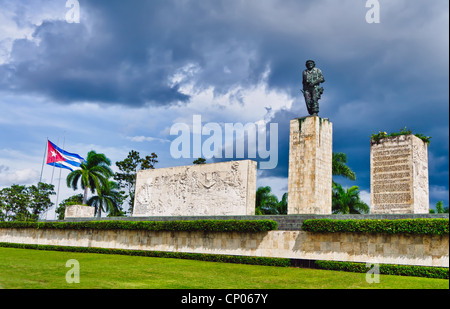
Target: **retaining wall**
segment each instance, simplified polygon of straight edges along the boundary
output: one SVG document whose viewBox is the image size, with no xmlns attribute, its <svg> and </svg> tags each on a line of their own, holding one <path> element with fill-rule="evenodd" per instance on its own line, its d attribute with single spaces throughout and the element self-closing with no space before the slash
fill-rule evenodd
<svg viewBox="0 0 450 309">
<path fill-rule="evenodd" d="M 445 267 L 449 267 L 449 236 L 396 234 L 392 235 L 380 234 L 342 233 L 310 233 L 299 229 L 279 230 L 261 233 L 189 232 L 165 232 L 126 230 L 67 230 L 45 229 L 10 229 L 0 229 L 0 242 L 11 243 L 64 246 L 92 247 L 122 249 L 214 254 L 288 258 L 295 259 L 362 262 Z M 292 228 L 293 224 L 288 222 L 309 219 L 316 216 L 269 216 L 273 219 L 277 219 L 283 224 Z M 267 216 L 245 216 L 245 218 L 264 219 L 270 218 Z M 350 218 L 367 219 L 368 215 Z M 329 216 L 341 220 L 344 216 Z M 408 218 L 424 217 L 415 215 Z M 432 215 L 434 218 L 443 216 Z M 224 219 L 219 216 L 214 219 Z"/>
</svg>

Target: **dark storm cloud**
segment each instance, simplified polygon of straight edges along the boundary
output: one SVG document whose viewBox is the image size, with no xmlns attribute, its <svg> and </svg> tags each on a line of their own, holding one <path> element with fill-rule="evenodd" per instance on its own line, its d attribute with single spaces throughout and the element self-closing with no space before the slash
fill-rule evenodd
<svg viewBox="0 0 450 309">
<path fill-rule="evenodd" d="M 187 96 L 179 92 L 178 85 L 170 82 L 171 76 L 184 66 L 194 64 L 200 68 L 196 82 L 196 87 L 207 87 L 213 85 L 217 92 L 226 92 L 229 87 L 256 82 L 265 66 L 259 63 L 255 45 L 250 36 L 240 35 L 242 23 L 229 18 L 233 8 L 221 1 L 108 1 L 107 3 L 98 1 L 87 1 L 80 4 L 84 14 L 80 24 L 70 24 L 63 21 L 46 21 L 37 27 L 33 35 L 33 40 L 21 39 L 15 41 L 12 49 L 10 62 L 0 67 L 3 78 L 1 82 L 1 88 L 24 92 L 34 92 L 46 95 L 58 101 L 67 102 L 87 101 L 136 105 L 147 103 L 157 105 L 189 100 Z"/>
<path fill-rule="evenodd" d="M 169 66 L 167 59 L 160 59 L 161 55 L 155 56 L 144 61 L 126 55 L 127 49 L 120 51 L 121 45 L 117 42 L 103 37 L 105 33 L 92 34 L 83 24 L 69 24 L 63 21 L 47 21 L 37 27 L 33 35 L 35 42 L 25 39 L 15 40 L 11 55 L 13 61 L 0 67 L 8 78 L 2 82 L 7 84 L 8 88 L 18 91 L 31 92 L 47 95 L 59 102 L 91 101 L 96 102 L 118 103 L 135 105 L 150 102 L 157 104 L 162 104 L 176 100 L 183 101 L 187 100 L 186 96 L 178 92 L 176 85 L 171 87 L 166 83 Z"/>
<path fill-rule="evenodd" d="M 436 15 L 435 7 L 429 4 L 419 5 L 405 12 L 387 5 L 383 21 L 380 25 L 370 25 L 365 22 L 366 9 L 363 2 L 345 1 L 301 1 L 287 0 L 245 1 L 231 0 L 199 1 L 195 0 L 175 1 L 123 1 L 113 0 L 109 1 L 80 1 L 82 15 L 81 24 L 69 24 L 63 21 L 47 21 L 36 28 L 33 42 L 25 39 L 15 41 L 11 61 L 0 68 L 4 76 L 9 76 L 2 84 L 2 88 L 10 87 L 17 91 L 35 91 L 65 102 L 90 101 L 136 105 L 147 103 L 157 105 L 189 100 L 187 96 L 179 92 L 178 84 L 171 84 L 169 79 L 180 69 L 193 63 L 200 69 L 189 81 L 199 88 L 214 87 L 216 92 L 223 93 L 238 84 L 243 86 L 256 84 L 269 67 L 269 87 L 282 89 L 298 97 L 300 73 L 306 59 L 314 57 L 324 68 L 336 94 L 351 100 L 365 94 L 381 98 L 392 89 L 407 81 L 413 82 L 410 91 L 417 91 L 418 69 L 432 69 L 437 77 L 445 77 L 435 57 L 426 62 L 424 55 L 428 49 L 439 48 L 426 30 L 419 31 L 418 26 Z M 425 85 L 434 96 L 443 87 L 431 80 Z M 418 37 L 410 34 L 420 31 Z"/>
</svg>

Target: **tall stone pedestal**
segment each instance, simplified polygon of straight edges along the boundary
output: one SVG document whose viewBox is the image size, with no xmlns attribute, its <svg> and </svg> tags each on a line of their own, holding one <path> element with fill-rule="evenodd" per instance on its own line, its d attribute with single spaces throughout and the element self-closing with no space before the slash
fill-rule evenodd
<svg viewBox="0 0 450 309">
<path fill-rule="evenodd" d="M 323 119 L 317 116 L 310 116 L 302 118 L 295 119 L 290 122 L 290 142 L 289 165 L 288 194 L 288 214 L 332 214 L 332 123 L 327 119 Z"/>
<path fill-rule="evenodd" d="M 400 136 L 384 138 L 377 142 L 371 141 L 371 213 L 376 214 L 424 214 L 429 213 L 429 198 L 428 167 L 427 144 L 417 137 L 413 135 L 402 135 Z"/>
</svg>

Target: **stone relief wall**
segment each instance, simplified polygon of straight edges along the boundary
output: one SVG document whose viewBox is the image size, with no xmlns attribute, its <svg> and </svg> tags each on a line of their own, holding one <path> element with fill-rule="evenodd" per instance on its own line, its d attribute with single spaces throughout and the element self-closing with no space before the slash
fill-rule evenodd
<svg viewBox="0 0 450 309">
<path fill-rule="evenodd" d="M 254 215 L 256 192 L 256 162 L 245 160 L 229 162 L 168 168 L 140 171 L 137 176 L 134 212 L 132 216 L 182 216 L 225 215 Z"/>
</svg>

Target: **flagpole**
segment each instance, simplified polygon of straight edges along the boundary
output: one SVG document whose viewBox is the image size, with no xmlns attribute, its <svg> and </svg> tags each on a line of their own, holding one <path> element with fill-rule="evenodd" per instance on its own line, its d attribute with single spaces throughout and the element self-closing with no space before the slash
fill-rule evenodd
<svg viewBox="0 0 450 309">
<path fill-rule="evenodd" d="M 53 159 L 53 167 L 52 171 L 51 184 L 53 184 L 53 179 L 56 162 L 56 159 Z M 57 145 L 59 145 L 59 142 L 60 136 L 58 136 Z"/>
<path fill-rule="evenodd" d="M 48 136 L 46 139 L 46 144 L 44 149 L 44 153 L 42 165 L 41 170 L 40 179 L 39 183 L 42 183 L 43 170 L 44 168 L 46 155 L 48 158 L 47 152 L 48 154 Z M 47 220 L 47 215 L 48 209 L 47 209 L 44 214 L 45 214 L 45 220 Z M 39 184 L 38 185 L 39 187 Z"/>
<path fill-rule="evenodd" d="M 41 183 L 42 181 L 43 170 L 44 168 L 45 158 L 47 154 L 48 142 L 48 138 L 47 136 L 46 144 L 44 149 L 44 153 L 42 165 L 41 169 L 40 180 L 39 182 Z"/>
</svg>

